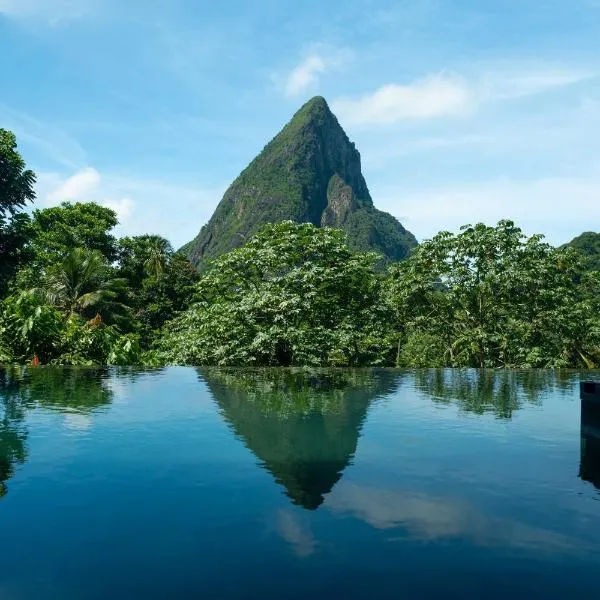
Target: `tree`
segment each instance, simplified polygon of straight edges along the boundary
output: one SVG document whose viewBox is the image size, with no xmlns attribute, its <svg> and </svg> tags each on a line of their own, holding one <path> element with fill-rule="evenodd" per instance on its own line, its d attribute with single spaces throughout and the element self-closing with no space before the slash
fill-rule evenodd
<svg viewBox="0 0 600 600">
<path fill-rule="evenodd" d="M 117 257 L 120 275 L 128 280 L 129 285 L 136 289 L 140 289 L 144 280 L 151 275 L 158 276 L 163 272 L 166 264 L 173 253 L 172 248 L 167 240 L 157 235 L 142 235 L 122 238 L 118 241 L 117 252 Z"/>
<path fill-rule="evenodd" d="M 150 343 L 154 331 L 160 328 L 178 313 L 188 308 L 192 299 L 199 274 L 186 257 L 179 253 L 175 253 L 167 240 L 155 235 L 138 236 L 122 238 L 119 242 L 118 274 L 127 280 L 129 292 L 128 301 L 134 310 L 135 317 L 140 323 L 142 339 L 146 344 Z"/>
<path fill-rule="evenodd" d="M 232 251 L 216 260 L 197 285 L 198 302 L 182 315 L 166 326 L 159 352 L 160 360 L 171 363 L 238 365 L 373 365 L 390 363 L 394 343 L 389 312 L 381 299 L 381 281 L 374 268 L 378 255 L 371 253 L 354 253 L 347 247 L 344 231 L 287 221 L 267 225 L 243 247 Z"/>
<path fill-rule="evenodd" d="M 598 321 L 599 281 L 592 275 L 584 275 L 579 255 L 571 249 L 557 249 L 543 242 L 543 236 L 535 235 L 527 239 L 511 221 L 501 221 L 495 228 L 481 224 L 462 227 L 459 235 L 443 232 L 422 244 L 406 262 L 395 266 L 390 271 L 390 297 L 398 312 L 397 316 L 402 332 L 403 345 L 399 348 L 398 363 L 405 366 L 542 367 L 591 366 L 600 356 L 600 332 Z"/>
<path fill-rule="evenodd" d="M 167 240 L 157 236 L 152 236 L 148 246 L 148 256 L 144 264 L 145 272 L 148 276 L 158 278 L 164 273 L 167 266 L 168 260 L 173 253 L 172 247 Z"/>
<path fill-rule="evenodd" d="M 18 152 L 15 135 L 9 131 L 0 128 L 0 298 L 6 293 L 8 284 L 13 278 L 18 268 L 23 264 L 25 257 L 25 245 L 28 239 L 28 231 L 29 220 L 28 215 L 18 213 L 27 203 L 35 199 L 35 176 L 33 172 L 27 169 L 24 161 Z"/>
<path fill-rule="evenodd" d="M 0 128 L 0 214 L 3 218 L 7 213 L 14 215 L 18 209 L 24 208 L 28 201 L 33 201 L 35 197 L 34 187 L 36 179 L 33 171 L 27 169 L 24 161 L 17 150 L 16 137 L 12 132 Z"/>
<path fill-rule="evenodd" d="M 33 254 L 34 268 L 38 270 L 59 262 L 74 248 L 84 248 L 91 251 L 97 251 L 110 263 L 115 260 L 117 254 L 116 239 L 110 232 L 118 223 L 116 213 L 112 210 L 94 203 L 74 203 L 64 202 L 60 206 L 34 211 L 32 223 L 32 238 L 31 243 Z"/>
<path fill-rule="evenodd" d="M 52 303 L 58 307 L 69 317 L 75 315 L 85 318 L 91 318 L 95 315 L 100 315 L 104 321 L 113 322 L 118 321 L 127 314 L 129 308 L 119 300 L 125 295 L 126 280 L 113 277 L 113 273 L 100 252 L 81 248 L 75 248 L 69 252 L 61 263 L 51 266 L 45 283 L 45 289 Z"/>
</svg>

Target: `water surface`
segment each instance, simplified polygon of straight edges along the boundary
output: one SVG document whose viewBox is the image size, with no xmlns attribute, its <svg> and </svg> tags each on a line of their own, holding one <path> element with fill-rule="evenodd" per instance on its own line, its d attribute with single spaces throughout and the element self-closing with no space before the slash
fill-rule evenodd
<svg viewBox="0 0 600 600">
<path fill-rule="evenodd" d="M 600 426 L 580 422 L 579 373 L 462 371 L 165 369 L 155 371 L 38 368 L 0 371 L 0 599 L 7 600 L 137 598 L 376 598 L 503 598 L 507 597 L 562 598 L 578 593 L 596 596 L 600 566 Z M 600 373 L 587 373 L 585 378 L 600 379 Z"/>
</svg>

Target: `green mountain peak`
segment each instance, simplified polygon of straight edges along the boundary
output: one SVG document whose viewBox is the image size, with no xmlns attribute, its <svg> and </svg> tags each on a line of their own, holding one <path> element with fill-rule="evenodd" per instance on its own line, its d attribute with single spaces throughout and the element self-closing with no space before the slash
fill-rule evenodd
<svg viewBox="0 0 600 600">
<path fill-rule="evenodd" d="M 265 223 L 289 220 L 342 228 L 347 232 L 349 244 L 355 250 L 376 250 L 390 260 L 402 260 L 416 244 L 416 239 L 393 216 L 375 209 L 361 169 L 360 154 L 342 128 L 323 97 L 316 96 L 303 105 L 288 123 L 268 144 L 228 188 L 209 222 L 201 230 L 197 237 L 181 249 L 194 264 L 198 265 L 241 245 Z"/>
<path fill-rule="evenodd" d="M 591 271 L 600 271 L 600 233 L 597 232 L 587 231 L 578 236 L 565 245 L 572 247 L 579 251 L 583 255 L 586 268 Z"/>
</svg>

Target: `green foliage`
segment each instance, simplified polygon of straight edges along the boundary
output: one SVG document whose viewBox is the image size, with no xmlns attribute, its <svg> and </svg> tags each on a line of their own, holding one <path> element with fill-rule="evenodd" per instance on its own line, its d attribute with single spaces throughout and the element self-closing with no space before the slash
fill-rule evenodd
<svg viewBox="0 0 600 600">
<path fill-rule="evenodd" d="M 64 329 L 64 318 L 56 308 L 44 302 L 40 295 L 33 292 L 22 292 L 16 295 L 7 297 L 0 305 L 0 363 L 10 362 L 19 363 L 25 363 L 31 361 L 36 355 L 41 362 L 47 362 L 61 351 L 61 339 Z"/>
<path fill-rule="evenodd" d="M 381 300 L 381 282 L 374 270 L 377 254 L 355 254 L 348 249 L 343 231 L 290 222 L 266 225 L 244 248 L 234 250 L 214 262 L 197 286 L 198 303 L 168 325 L 160 345 L 159 357 L 167 363 L 237 365 L 340 365 L 387 364 L 392 360 L 394 339 L 390 326 L 391 313 Z"/>
<path fill-rule="evenodd" d="M 132 334 L 122 335 L 115 326 L 107 326 L 97 320 L 85 321 L 77 317 L 70 317 L 61 336 L 62 348 L 60 354 L 50 361 L 55 365 L 75 365 L 79 366 L 140 364 L 141 352 L 138 337 Z"/>
<path fill-rule="evenodd" d="M 122 238 L 118 241 L 117 250 L 120 276 L 126 278 L 131 286 L 137 290 L 141 289 L 144 280 L 151 276 L 158 277 L 163 273 L 170 258 L 173 254 L 173 250 L 168 241 L 160 236 L 152 235 L 141 235 L 143 236 L 127 237 Z"/>
<path fill-rule="evenodd" d="M 110 365 L 122 366 L 141 365 L 143 360 L 142 350 L 140 344 L 139 336 L 132 334 L 124 334 L 116 337 L 111 344 L 106 363 Z"/>
<path fill-rule="evenodd" d="M 126 280 L 121 278 L 115 278 L 113 271 L 107 264 L 105 259 L 99 251 L 80 248 L 75 248 L 66 254 L 65 258 L 60 263 L 50 266 L 44 284 L 44 288 L 50 301 L 58 307 L 68 316 L 78 315 L 83 318 L 91 318 L 97 314 L 106 322 L 122 322 L 128 318 L 128 307 L 119 301 L 126 293 Z"/>
<path fill-rule="evenodd" d="M 422 245 L 404 263 L 392 265 L 385 277 L 378 272 L 383 260 L 404 260 L 417 242 L 392 216 L 375 209 L 361 171 L 360 156 L 321 97 L 308 102 L 231 185 L 208 225 L 184 251 L 196 261 L 202 260 L 203 276 L 162 237 L 147 235 L 116 240 L 111 232 L 118 222 L 113 210 L 91 203 L 68 204 L 34 211 L 33 218 L 21 211 L 34 197 L 35 174 L 27 170 L 12 133 L 0 128 L 0 362 L 89 365 L 163 364 L 348 366 L 396 364 L 405 367 L 600 367 L 600 234 L 586 232 L 561 249 L 552 248 L 538 235 L 528 238 L 510 221 L 501 221 L 497 227 L 465 226 L 457 236 L 444 231 Z M 380 255 L 363 251 L 376 248 Z"/>
<path fill-rule="evenodd" d="M 6 294 L 9 284 L 13 279 L 18 268 L 25 262 L 25 246 L 29 236 L 29 219 L 27 215 L 17 212 L 25 207 L 27 202 L 35 200 L 34 186 L 35 182 L 35 175 L 31 170 L 27 170 L 25 163 L 18 151 L 14 134 L 0 127 L 0 298 Z"/>
<path fill-rule="evenodd" d="M 138 337 L 132 334 L 123 335 L 116 326 L 106 326 L 99 318 L 87 321 L 76 315 L 66 315 L 55 307 L 47 303 L 45 298 L 33 291 L 7 297 L 0 305 L 0 363 L 28 363 L 36 357 L 41 364 L 82 365 L 86 366 L 112 364 L 118 365 L 129 364 L 138 364 L 142 361 Z"/>
<path fill-rule="evenodd" d="M 32 236 L 31 245 L 36 268 L 44 267 L 58 262 L 69 252 L 75 248 L 82 248 L 99 252 L 110 264 L 116 257 L 116 239 L 110 232 L 118 223 L 116 213 L 112 210 L 94 203 L 76 203 L 64 202 L 60 206 L 34 211 L 32 223 Z"/>
<path fill-rule="evenodd" d="M 372 249 L 383 255 L 387 262 L 405 260 L 417 245 L 416 240 L 411 233 L 406 231 L 396 218 L 389 214 L 369 206 L 365 206 L 352 212 L 347 220 L 339 225 L 347 232 L 349 247 L 356 251 L 364 251 Z"/>
<path fill-rule="evenodd" d="M 107 359 L 111 346 L 118 334 L 111 327 L 105 327 L 98 323 L 84 321 L 76 316 L 72 316 L 66 320 L 61 336 L 61 352 L 49 362 L 55 365 L 62 365 L 91 366 L 99 364 L 106 364 Z"/>
<path fill-rule="evenodd" d="M 35 197 L 34 185 L 36 180 L 35 175 L 31 170 L 27 170 L 23 159 L 17 150 L 16 137 L 12 132 L 0 128 L 0 220 L 8 213 L 14 215 L 17 210 L 25 207 L 28 201 L 33 201 Z"/>
<path fill-rule="evenodd" d="M 399 364 L 426 367 L 443 359 L 445 366 L 502 367 L 543 367 L 592 366 L 598 361 L 600 344 L 598 309 L 600 285 L 597 277 L 582 274 L 582 266 L 577 253 L 570 249 L 556 249 L 542 241 L 542 235 L 527 239 L 511 221 L 501 221 L 496 228 L 480 225 L 463 227 L 457 236 L 444 231 L 421 245 L 406 263 L 393 266 L 390 272 L 390 297 L 398 312 L 398 320 L 402 325 L 405 344 L 399 351 Z"/>
<path fill-rule="evenodd" d="M 17 274 L 22 267 L 26 264 L 30 257 L 30 252 L 27 244 L 30 238 L 30 219 L 28 215 L 24 213 L 18 213 L 8 219 L 4 218 L 0 213 L 0 298 L 4 297 L 7 293 Z"/>
<path fill-rule="evenodd" d="M 188 308 L 192 300 L 199 274 L 186 257 L 179 253 L 174 253 L 169 243 L 160 236 L 145 236 L 129 237 L 119 240 L 119 261 L 118 274 L 128 282 L 127 304 L 133 308 L 135 317 L 139 324 L 143 342 L 148 345 L 154 332 L 179 313 Z"/>
<path fill-rule="evenodd" d="M 439 368 L 445 366 L 445 351 L 444 340 L 438 336 L 428 331 L 416 330 L 409 330 L 406 335 L 399 349 L 397 360 L 397 366 L 407 368 Z"/>
<path fill-rule="evenodd" d="M 311 223 L 317 226 L 330 225 L 344 229 L 348 235 L 351 248 L 358 251 L 374 250 L 392 260 L 403 259 L 416 244 L 416 239 L 392 216 L 375 209 L 361 170 L 360 155 L 345 133 L 323 98 L 317 96 L 305 104 L 292 119 L 236 179 L 225 193 L 209 223 L 202 228 L 197 238 L 181 249 L 196 266 L 202 264 L 244 244 L 265 224 L 290 220 L 300 223 Z M 328 222 L 331 217 L 340 211 L 346 214 L 346 218 Z"/>
<path fill-rule="evenodd" d="M 590 232 L 585 232 L 571 241 L 567 246 L 575 249 L 582 253 L 584 257 L 584 264 L 587 269 L 593 271 L 600 271 L 600 233 Z"/>
</svg>

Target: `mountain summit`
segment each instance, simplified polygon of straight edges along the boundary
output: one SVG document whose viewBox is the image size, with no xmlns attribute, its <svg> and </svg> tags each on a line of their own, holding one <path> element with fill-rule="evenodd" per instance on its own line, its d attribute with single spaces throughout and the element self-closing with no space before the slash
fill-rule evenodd
<svg viewBox="0 0 600 600">
<path fill-rule="evenodd" d="M 418 242 L 394 217 L 375 208 L 361 170 L 360 154 L 346 134 L 323 97 L 315 97 L 305 104 L 292 119 L 236 179 L 227 190 L 209 222 L 203 226 L 196 238 L 181 249 L 194 264 L 198 265 L 241 245 L 265 223 L 287 220 L 341 228 L 347 232 L 350 247 L 357 250 L 375 250 L 390 260 L 402 260 Z"/>
</svg>

